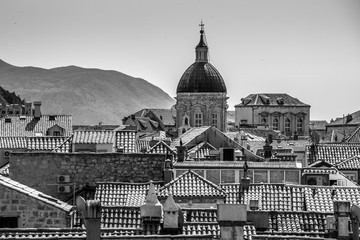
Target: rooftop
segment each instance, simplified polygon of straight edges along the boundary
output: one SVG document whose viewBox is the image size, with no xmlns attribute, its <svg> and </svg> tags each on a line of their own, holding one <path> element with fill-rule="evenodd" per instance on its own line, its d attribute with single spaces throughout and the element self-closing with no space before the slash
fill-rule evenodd
<svg viewBox="0 0 360 240">
<path fill-rule="evenodd" d="M 296 98 L 292 97 L 285 93 L 259 93 L 257 94 L 251 94 L 246 97 L 242 99 L 242 103 L 235 105 L 235 107 L 254 106 L 293 106 L 310 107 L 310 105 L 305 104 Z"/>
</svg>

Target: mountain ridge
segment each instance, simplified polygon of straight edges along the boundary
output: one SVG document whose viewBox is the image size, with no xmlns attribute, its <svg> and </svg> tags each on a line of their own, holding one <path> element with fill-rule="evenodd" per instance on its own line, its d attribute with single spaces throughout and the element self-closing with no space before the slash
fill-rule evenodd
<svg viewBox="0 0 360 240">
<path fill-rule="evenodd" d="M 96 68 L 84 68 L 72 65 L 47 69 L 29 66 L 23 67 L 19 67 L 9 64 L 0 59 L 0 86 L 10 91 L 14 91 L 23 98 L 29 101 L 34 101 L 38 100 L 42 101 L 42 112 L 45 114 L 72 114 L 74 124 L 96 124 L 99 122 L 106 124 L 121 124 L 122 118 L 144 108 L 170 108 L 176 102 L 165 91 L 141 78 L 136 78 L 126 74 L 113 70 L 104 70 Z"/>
</svg>

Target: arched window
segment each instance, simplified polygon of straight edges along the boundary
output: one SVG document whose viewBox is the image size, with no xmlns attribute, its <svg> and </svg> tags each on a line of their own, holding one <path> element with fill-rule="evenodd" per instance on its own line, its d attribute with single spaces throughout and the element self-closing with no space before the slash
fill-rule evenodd
<svg viewBox="0 0 360 240">
<path fill-rule="evenodd" d="M 273 121 L 273 130 L 279 130 L 279 119 L 278 118 L 274 118 Z"/>
<path fill-rule="evenodd" d="M 188 119 L 189 118 L 185 117 L 184 122 L 185 125 L 188 125 Z"/>
<path fill-rule="evenodd" d="M 297 132 L 298 134 L 303 132 L 303 121 L 300 117 L 298 120 L 297 118 Z"/>
<path fill-rule="evenodd" d="M 291 122 L 289 118 L 288 117 L 285 121 L 285 132 L 290 132 L 291 130 Z"/>
</svg>

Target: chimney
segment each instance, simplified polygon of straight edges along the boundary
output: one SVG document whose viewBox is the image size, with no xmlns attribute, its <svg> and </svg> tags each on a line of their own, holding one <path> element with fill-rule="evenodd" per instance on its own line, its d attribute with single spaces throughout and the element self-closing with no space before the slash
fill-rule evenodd
<svg viewBox="0 0 360 240">
<path fill-rule="evenodd" d="M 163 208 L 160 202 L 158 201 L 156 193 L 155 187 L 152 181 L 150 181 L 150 184 L 145 203 L 140 207 L 140 211 L 142 222 L 143 235 L 151 235 L 158 234 L 161 220 L 162 220 L 162 216 Z"/>
<path fill-rule="evenodd" d="M 293 138 L 295 139 L 293 140 L 298 140 L 298 134 L 299 133 L 295 132 Z"/>
<path fill-rule="evenodd" d="M 220 239 L 225 240 L 244 240 L 244 235 L 243 226 L 247 223 L 247 205 L 243 204 L 217 204 L 217 220 L 220 226 Z"/>
<path fill-rule="evenodd" d="M 337 220 L 337 224 L 336 228 L 337 232 L 337 238 L 340 239 L 350 239 L 349 236 L 349 227 L 350 207 L 350 202 L 346 201 L 334 201 L 334 213 L 335 217 Z"/>
<path fill-rule="evenodd" d="M 182 226 L 184 221 L 184 217 L 180 207 L 174 200 L 172 194 L 169 194 L 169 195 L 164 204 L 164 212 L 163 229 L 163 233 L 166 234 L 174 234 L 172 235 L 178 234 L 182 234 Z"/>
<path fill-rule="evenodd" d="M 180 146 L 176 146 L 177 152 L 177 161 L 180 162 L 184 162 L 182 161 L 186 160 L 187 156 L 187 147 L 183 145 L 181 138 L 180 139 Z"/>
<path fill-rule="evenodd" d="M 174 175 L 173 164 L 172 160 L 168 159 L 166 159 L 164 165 L 164 185 L 168 183 L 174 179 Z"/>
<path fill-rule="evenodd" d="M 36 118 L 40 118 L 41 116 L 41 101 L 34 101 L 34 117 Z"/>
<path fill-rule="evenodd" d="M 271 158 L 272 154 L 272 146 L 270 144 L 272 143 L 268 140 L 270 139 L 266 139 L 264 147 L 263 146 L 264 152 L 264 158 L 267 159 Z"/>
<path fill-rule="evenodd" d="M 99 200 L 89 200 L 85 201 L 83 198 L 79 196 L 76 200 L 76 206 L 77 210 L 81 215 L 83 218 L 85 223 L 86 233 L 86 240 L 100 240 L 101 236 L 101 204 Z"/>
</svg>

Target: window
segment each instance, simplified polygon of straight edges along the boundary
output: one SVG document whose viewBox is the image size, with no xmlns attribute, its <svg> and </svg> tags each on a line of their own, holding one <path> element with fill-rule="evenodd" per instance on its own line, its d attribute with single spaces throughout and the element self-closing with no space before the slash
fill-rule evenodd
<svg viewBox="0 0 360 240">
<path fill-rule="evenodd" d="M 297 132 L 299 133 L 303 132 L 303 120 L 302 119 L 298 119 L 297 122 Z"/>
<path fill-rule="evenodd" d="M 219 184 L 220 182 L 220 170 L 207 170 L 206 173 L 206 179 L 216 184 Z"/>
<path fill-rule="evenodd" d="M 262 125 L 266 125 L 267 124 L 267 120 L 264 116 L 262 119 L 261 117 L 261 123 Z"/>
<path fill-rule="evenodd" d="M 221 170 L 221 183 L 235 183 L 235 170 Z"/>
<path fill-rule="evenodd" d="M 299 184 L 299 177 L 300 179 L 299 171 L 289 170 L 287 171 L 285 171 L 285 182 L 288 183 Z"/>
<path fill-rule="evenodd" d="M 0 217 L 0 228 L 17 228 L 18 226 L 18 217 Z"/>
<path fill-rule="evenodd" d="M 291 130 L 291 126 L 290 128 L 291 124 L 290 120 L 288 117 L 285 122 L 285 132 L 290 132 Z"/>
<path fill-rule="evenodd" d="M 185 125 L 188 125 L 188 119 L 189 118 L 185 117 L 184 122 Z"/>
<path fill-rule="evenodd" d="M 54 131 L 53 134 L 53 136 L 60 136 L 60 131 Z"/>
<path fill-rule="evenodd" d="M 195 127 L 201 127 L 202 125 L 202 113 L 195 113 Z"/>
<path fill-rule="evenodd" d="M 212 126 L 216 127 L 217 129 L 218 127 L 218 114 L 217 113 L 213 113 L 212 116 Z"/>
<path fill-rule="evenodd" d="M 268 183 L 268 171 L 266 170 L 254 170 L 254 183 Z"/>
<path fill-rule="evenodd" d="M 270 183 L 283 183 L 284 181 L 284 171 L 282 170 L 270 170 Z"/>
<path fill-rule="evenodd" d="M 279 119 L 278 118 L 274 118 L 273 121 L 273 130 L 279 130 Z"/>
</svg>

